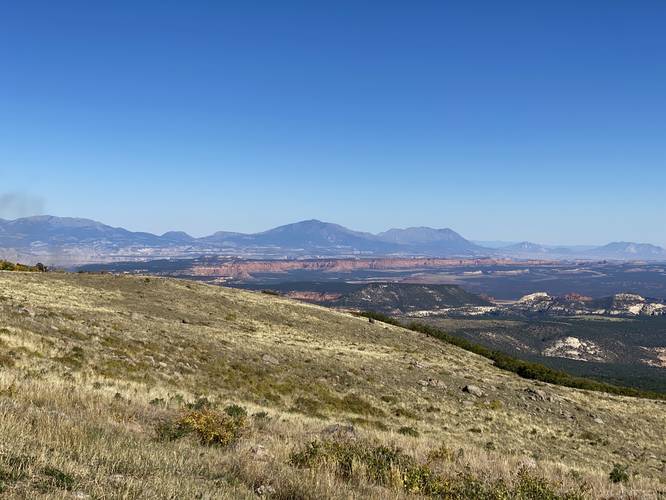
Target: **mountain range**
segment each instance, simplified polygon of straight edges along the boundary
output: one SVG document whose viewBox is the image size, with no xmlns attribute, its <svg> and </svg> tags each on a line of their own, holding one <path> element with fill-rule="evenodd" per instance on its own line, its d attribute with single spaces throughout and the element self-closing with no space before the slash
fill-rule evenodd
<svg viewBox="0 0 666 500">
<path fill-rule="evenodd" d="M 618 242 L 595 248 L 583 247 L 555 247 L 526 242 L 495 248 L 488 248 L 469 241 L 451 229 L 435 229 L 427 227 L 394 228 L 377 234 L 355 231 L 336 224 L 313 220 L 309 220 L 281 226 L 262 232 L 250 234 L 221 231 L 205 237 L 195 238 L 184 232 L 172 231 L 159 235 L 113 227 L 88 219 L 47 216 L 37 216 L 10 220 L 0 219 L 0 258 L 33 263 L 39 261 L 53 265 L 67 266 L 93 262 L 103 262 L 160 258 L 179 258 L 203 255 L 225 255 L 252 258 L 280 258 L 354 256 L 383 256 L 492 257 L 566 259 L 666 260 L 666 250 L 655 245 L 626 242 Z"/>
</svg>

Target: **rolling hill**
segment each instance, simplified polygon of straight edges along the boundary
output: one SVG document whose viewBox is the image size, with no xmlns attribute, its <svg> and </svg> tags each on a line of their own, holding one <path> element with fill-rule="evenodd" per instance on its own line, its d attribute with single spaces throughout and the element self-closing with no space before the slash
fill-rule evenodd
<svg viewBox="0 0 666 500">
<path fill-rule="evenodd" d="M 448 255 L 452 254 L 467 255 L 488 254 L 489 250 L 474 244 L 464 238 L 459 234 L 449 228 L 441 229 L 435 229 L 427 227 L 412 227 L 404 229 L 391 229 L 376 236 L 379 240 L 398 245 L 411 249 L 416 253 L 424 253 L 434 255 Z"/>
<path fill-rule="evenodd" d="M 663 402 L 566 388 L 527 380 L 493 366 L 490 361 L 421 333 L 270 295 L 162 278 L 80 274 L 4 272 L 0 274 L 0 470 L 0 489 L 8 498 L 101 498 L 404 498 L 416 494 L 453 498 L 492 498 L 503 491 L 506 497 L 545 498 L 657 498 L 664 489 L 666 410 Z"/>
<path fill-rule="evenodd" d="M 652 244 L 627 242 L 616 242 L 588 251 L 589 255 L 599 258 L 623 260 L 666 260 L 666 249 Z"/>
</svg>

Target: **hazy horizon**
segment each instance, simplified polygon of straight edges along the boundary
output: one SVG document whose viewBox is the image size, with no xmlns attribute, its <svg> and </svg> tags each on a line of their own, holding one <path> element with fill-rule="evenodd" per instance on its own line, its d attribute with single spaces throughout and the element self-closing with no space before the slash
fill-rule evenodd
<svg viewBox="0 0 666 500">
<path fill-rule="evenodd" d="M 252 234 L 270 230 L 277 227 L 315 220 L 325 223 L 336 224 L 354 231 L 374 234 L 378 234 L 393 229 L 408 229 L 417 228 L 440 229 L 451 229 L 473 243 L 491 249 L 525 242 L 541 244 L 550 247 L 599 247 L 611 243 L 623 242 L 628 243 L 649 244 L 663 246 L 650 241 L 633 241 L 618 239 L 601 242 L 591 243 L 567 242 L 550 242 L 508 238 L 504 239 L 489 239 L 468 237 L 464 232 L 448 226 L 435 227 L 416 224 L 416 225 L 398 227 L 390 226 L 376 230 L 367 230 L 359 229 L 351 225 L 341 224 L 335 221 L 311 218 L 294 221 L 290 221 L 274 226 L 264 228 L 257 231 L 229 230 L 225 228 L 218 229 L 209 233 L 195 234 L 183 228 L 172 228 L 165 231 L 155 232 L 139 228 L 135 229 L 123 226 L 111 226 L 126 229 L 135 232 L 143 232 L 160 235 L 170 232 L 184 232 L 196 238 L 206 237 L 220 231 L 234 232 Z M 0 217 L 0 219 L 14 220 L 26 217 L 46 216 L 61 217 L 51 214 L 44 213 L 11 218 Z M 72 218 L 93 220 L 105 224 L 105 221 L 76 216 Z"/>
<path fill-rule="evenodd" d="M 562 2 L 550 5 L 521 2 L 448 5 L 427 1 L 418 6 L 389 1 L 376 6 L 341 1 L 329 6 L 292 2 L 259 6 L 210 3 L 126 2 L 98 5 L 80 1 L 36 2 L 6 6 L 0 42 L 4 73 L 0 102 L 0 173 L 0 217 L 11 218 L 39 213 L 95 219 L 109 225 L 158 234 L 179 229 L 198 237 L 218 231 L 257 232 L 288 223 L 314 218 L 373 233 L 396 227 L 449 227 L 471 240 L 530 241 L 543 244 L 600 245 L 613 241 L 646 242 L 666 247 L 664 188 L 666 184 L 666 70 L 665 3 L 654 1 L 629 4 Z"/>
</svg>

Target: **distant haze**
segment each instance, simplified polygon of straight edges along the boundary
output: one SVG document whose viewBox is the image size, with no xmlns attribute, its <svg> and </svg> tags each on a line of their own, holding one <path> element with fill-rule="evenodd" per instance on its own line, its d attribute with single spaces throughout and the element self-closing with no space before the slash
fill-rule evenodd
<svg viewBox="0 0 666 500">
<path fill-rule="evenodd" d="M 281 226 L 253 234 L 224 231 L 219 231 L 202 238 L 195 238 L 185 232 L 171 231 L 158 235 L 145 232 L 134 232 L 87 219 L 37 216 L 12 220 L 0 220 L 0 258 L 32 263 L 41 262 L 49 264 L 70 266 L 87 263 L 170 258 L 198 257 L 204 255 L 254 258 L 272 258 L 371 257 L 384 256 L 407 257 L 486 258 L 504 259 L 509 258 L 547 260 L 592 260 L 639 261 L 644 260 L 666 262 L 666 249 L 654 245 L 631 242 L 613 242 L 594 248 L 579 247 L 548 246 L 526 241 L 499 248 L 488 248 L 475 244 L 449 228 L 415 227 L 389 230 L 378 234 L 353 230 L 338 224 L 311 219 Z"/>
<path fill-rule="evenodd" d="M 0 218 L 10 219 L 42 214 L 45 206 L 42 198 L 27 194 L 18 192 L 0 193 Z"/>
</svg>

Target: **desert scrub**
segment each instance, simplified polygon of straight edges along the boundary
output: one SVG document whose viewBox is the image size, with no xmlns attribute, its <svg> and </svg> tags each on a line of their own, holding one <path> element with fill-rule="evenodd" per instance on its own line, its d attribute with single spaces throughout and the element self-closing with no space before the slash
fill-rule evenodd
<svg viewBox="0 0 666 500">
<path fill-rule="evenodd" d="M 294 466 L 304 468 L 310 468 L 331 467 L 340 476 L 345 479 L 351 479 L 357 470 L 363 468 L 366 476 L 374 482 L 385 486 L 391 484 L 394 479 L 395 472 L 406 468 L 414 462 L 409 456 L 402 453 L 399 448 L 383 446 L 373 446 L 368 443 L 327 440 L 325 441 L 313 441 L 307 444 L 301 451 L 293 452 L 290 456 L 289 463 Z"/>
<path fill-rule="evenodd" d="M 624 483 L 628 482 L 629 478 L 628 470 L 628 466 L 616 463 L 610 473 L 609 478 L 612 483 Z"/>
<path fill-rule="evenodd" d="M 206 397 L 198 397 L 195 401 L 188 403 L 185 405 L 188 409 L 196 411 L 200 411 L 206 409 L 211 409 L 216 405 L 212 402 Z"/>
<path fill-rule="evenodd" d="M 329 469 L 343 479 L 350 482 L 360 478 L 380 486 L 401 490 L 408 493 L 454 500 L 474 499 L 487 500 L 509 499 L 550 500 L 581 500 L 585 498 L 586 486 L 582 485 L 576 490 L 560 494 L 553 485 L 546 480 L 524 468 L 518 469 L 510 483 L 500 480 L 486 482 L 471 474 L 468 470 L 448 475 L 440 473 L 427 464 L 421 463 L 395 446 L 377 445 L 360 441 L 328 441 L 311 441 L 302 450 L 294 452 L 290 455 L 289 462 L 292 466 L 313 469 Z"/>
<path fill-rule="evenodd" d="M 179 421 L 160 420 L 155 427 L 155 432 L 157 441 L 174 441 L 183 437 L 191 431 L 186 427 L 180 425 Z"/>
<path fill-rule="evenodd" d="M 428 465 L 420 464 L 412 457 L 404 453 L 397 447 L 357 442 L 327 441 L 313 441 L 306 446 L 304 450 L 293 453 L 290 457 L 291 466 L 314 468 L 329 467 L 345 480 L 360 476 L 372 483 L 412 493 L 434 496 L 441 496 L 446 492 L 447 482 L 433 471 Z"/>
<path fill-rule="evenodd" d="M 228 405 L 224 410 L 226 414 L 233 418 L 244 418 L 248 415 L 246 409 L 236 404 Z"/>
<path fill-rule="evenodd" d="M 73 488 L 75 481 L 72 476 L 55 467 L 47 466 L 42 471 L 46 479 L 46 483 L 42 486 L 45 486 L 44 490 L 48 492 L 48 486 L 52 486 L 69 491 Z"/>
<path fill-rule="evenodd" d="M 404 435 L 412 437 L 418 437 L 420 434 L 416 428 L 409 426 L 403 426 L 398 429 L 398 433 Z"/>
<path fill-rule="evenodd" d="M 247 420 L 245 415 L 234 416 L 207 409 L 199 411 L 191 411 L 180 418 L 177 423 L 178 427 L 187 431 L 195 433 L 202 444 L 209 445 L 219 445 L 225 447 L 232 445 L 240 438 L 247 426 Z"/>
</svg>

